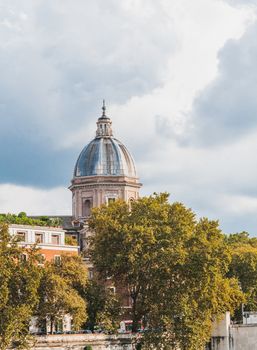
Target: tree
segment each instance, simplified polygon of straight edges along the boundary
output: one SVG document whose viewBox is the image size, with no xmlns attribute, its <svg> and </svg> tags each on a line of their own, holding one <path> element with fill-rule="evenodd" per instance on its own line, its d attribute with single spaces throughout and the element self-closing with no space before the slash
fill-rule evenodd
<svg viewBox="0 0 257 350">
<path fill-rule="evenodd" d="M 38 288 L 40 281 L 41 273 L 41 269 L 37 266 L 36 262 L 38 258 L 37 252 L 34 248 L 26 250 L 26 260 L 21 258 L 25 252 L 18 246 L 16 238 L 10 236 L 7 225 L 0 225 L 0 232 L 0 316 L 0 349 L 4 350 L 11 346 L 18 348 L 23 348 L 28 345 L 29 335 L 29 324 L 38 302 Z"/>
<path fill-rule="evenodd" d="M 232 234 L 226 237 L 226 239 L 231 250 L 232 258 L 229 269 L 228 276 L 238 278 L 242 290 L 245 294 L 246 298 L 245 303 L 245 310 L 250 311 L 257 311 L 257 238 L 255 237 L 251 238 L 247 232 L 242 232 L 240 233 Z M 237 319 L 241 319 L 241 310 L 238 310 L 237 315 Z"/>
<path fill-rule="evenodd" d="M 87 271 L 80 258 L 75 256 L 68 256 L 62 255 L 60 264 L 55 264 L 54 262 L 46 263 L 43 273 L 43 277 L 41 279 L 39 291 L 40 300 L 37 312 L 37 317 L 38 315 L 40 325 L 46 325 L 48 319 L 50 322 L 50 333 L 54 333 L 54 326 L 58 321 L 62 320 L 64 316 L 68 314 L 72 317 L 74 330 L 78 330 L 85 321 L 87 317 L 86 312 L 86 304 L 80 294 L 85 289 L 87 281 Z"/>
<path fill-rule="evenodd" d="M 194 229 L 191 236 L 186 242 L 184 254 L 185 258 L 182 264 L 171 261 L 168 265 L 173 270 L 162 275 L 163 283 L 159 290 L 163 298 L 158 299 L 156 304 L 158 312 L 150 316 L 150 323 L 153 322 L 154 327 L 160 327 L 166 331 L 160 334 L 155 339 L 155 344 L 161 342 L 169 348 L 170 346 L 184 350 L 188 349 L 193 350 L 203 349 L 210 336 L 212 324 L 215 319 L 219 319 L 226 311 L 234 311 L 243 299 L 243 296 L 239 288 L 237 279 L 232 278 L 230 279 L 225 277 L 231 260 L 229 249 L 225 244 L 223 235 L 218 227 L 218 222 L 209 220 L 205 218 L 199 220 L 195 225 Z M 153 341 L 153 333 L 149 341 Z"/>
<path fill-rule="evenodd" d="M 120 302 L 116 295 L 103 285 L 105 284 L 94 279 L 89 281 L 87 286 L 85 290 L 85 294 L 84 296 L 87 303 L 87 309 L 88 319 L 85 327 L 94 332 L 96 325 L 103 327 L 106 331 L 112 332 L 116 331 L 118 327 L 118 323 L 120 314 Z"/>
<path fill-rule="evenodd" d="M 81 256 L 67 255 L 62 255 L 59 263 L 57 264 L 53 262 L 47 265 L 52 271 L 61 277 L 64 278 L 67 283 L 79 293 L 81 294 L 86 287 L 87 286 L 88 278 L 87 268 L 83 262 Z"/>
<path fill-rule="evenodd" d="M 133 323 L 132 330 L 136 331 L 141 320 L 149 329 L 145 338 L 145 347 L 149 349 L 155 340 L 159 347 L 163 344 L 163 349 L 173 349 L 177 348 L 191 350 L 203 348 L 204 344 L 210 338 L 211 324 L 213 320 L 220 317 L 225 311 L 234 309 L 242 299 L 242 294 L 239 289 L 236 279 L 229 279 L 225 277 L 230 260 L 230 255 L 222 233 L 219 229 L 217 222 L 206 219 L 196 220 L 195 214 L 180 203 L 168 204 L 168 193 L 142 198 L 131 204 L 131 209 L 126 203 L 119 201 L 92 211 L 92 216 L 89 222 L 89 226 L 93 233 L 90 243 L 92 260 L 102 278 L 111 277 L 116 284 L 120 283 L 128 287 L 129 295 L 132 301 L 131 314 Z"/>
<path fill-rule="evenodd" d="M 49 217 L 45 216 L 42 216 L 36 219 L 35 218 L 27 217 L 26 213 L 25 212 L 21 212 L 17 215 L 8 213 L 9 214 L 0 214 L 0 223 L 11 224 L 33 225 L 42 226 L 60 226 L 61 222 L 61 218 L 56 217 L 54 218 Z"/>
</svg>

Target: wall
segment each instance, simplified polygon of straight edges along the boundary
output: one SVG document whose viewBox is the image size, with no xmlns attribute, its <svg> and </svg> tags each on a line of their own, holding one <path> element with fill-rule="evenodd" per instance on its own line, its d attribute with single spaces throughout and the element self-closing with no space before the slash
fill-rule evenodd
<svg viewBox="0 0 257 350">
<path fill-rule="evenodd" d="M 230 316 L 227 312 L 225 316 L 221 321 L 214 324 L 212 336 L 211 341 L 208 348 L 210 350 L 257 350 L 257 324 L 247 324 L 249 325 L 242 324 L 238 325 L 230 323 Z"/>
<path fill-rule="evenodd" d="M 214 350 L 230 350 L 229 344 L 230 336 L 229 338 L 230 330 L 230 313 L 226 312 L 223 319 L 218 322 L 214 322 L 213 325 L 211 344 L 209 345 L 209 349 Z"/>
<path fill-rule="evenodd" d="M 31 349 L 36 350 L 84 350 L 86 345 L 91 345 L 93 350 L 135 350 L 132 346 L 132 337 L 128 334 L 118 335 L 90 334 L 74 334 L 70 335 L 66 334 L 67 335 L 59 335 L 37 336 L 36 339 L 36 343 Z M 211 341 L 208 347 L 209 350 L 257 350 L 257 324 L 249 325 L 230 325 L 229 313 L 227 313 L 222 321 L 214 325 L 212 337 Z"/>
<path fill-rule="evenodd" d="M 57 350 L 83 350 L 86 345 L 91 345 L 94 350 L 106 350 L 104 349 L 113 350 L 131 350 L 133 349 L 131 344 L 132 340 L 131 336 L 126 334 L 117 336 L 115 335 L 93 334 L 75 334 L 69 335 L 60 335 L 36 336 L 36 342 L 32 350 L 48 350 L 52 349 Z"/>
<path fill-rule="evenodd" d="M 251 325 L 233 325 L 230 327 L 231 345 L 229 350 L 257 350 L 257 324 L 253 324 Z"/>
</svg>

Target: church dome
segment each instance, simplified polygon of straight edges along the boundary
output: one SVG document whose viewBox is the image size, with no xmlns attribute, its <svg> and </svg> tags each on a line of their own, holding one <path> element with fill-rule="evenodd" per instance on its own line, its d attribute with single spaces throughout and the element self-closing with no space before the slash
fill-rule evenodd
<svg viewBox="0 0 257 350">
<path fill-rule="evenodd" d="M 80 154 L 75 167 L 74 173 L 74 177 L 91 176 L 116 176 L 137 177 L 134 161 L 126 147 L 112 135 L 111 122 L 110 118 L 105 115 L 105 103 L 103 106 L 103 115 L 98 119 L 96 137 L 87 145 L 85 147 Z"/>
</svg>

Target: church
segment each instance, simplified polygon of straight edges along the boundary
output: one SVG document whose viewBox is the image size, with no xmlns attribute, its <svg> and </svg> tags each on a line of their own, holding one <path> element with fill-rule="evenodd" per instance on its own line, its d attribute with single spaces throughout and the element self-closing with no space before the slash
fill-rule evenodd
<svg viewBox="0 0 257 350">
<path fill-rule="evenodd" d="M 79 224 L 83 227 L 80 231 L 80 246 L 82 252 L 86 250 L 87 226 L 86 222 L 90 215 L 91 208 L 100 206 L 114 201 L 117 199 L 122 199 L 128 203 L 139 198 L 139 190 L 142 185 L 139 181 L 137 174 L 134 160 L 127 148 L 117 139 L 113 135 L 111 119 L 106 114 L 105 102 L 103 100 L 102 114 L 97 121 L 97 128 L 95 138 L 85 146 L 79 156 L 75 166 L 73 178 L 69 188 L 72 193 L 72 213 L 73 225 Z"/>
</svg>

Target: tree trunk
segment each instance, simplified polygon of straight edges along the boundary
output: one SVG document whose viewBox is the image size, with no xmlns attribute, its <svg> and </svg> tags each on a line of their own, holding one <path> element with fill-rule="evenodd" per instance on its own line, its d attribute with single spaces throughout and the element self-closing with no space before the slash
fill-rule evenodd
<svg viewBox="0 0 257 350">
<path fill-rule="evenodd" d="M 133 333 L 137 332 L 138 328 L 139 319 L 138 316 L 136 306 L 137 308 L 137 296 L 133 296 L 132 299 L 132 333 Z"/>
<path fill-rule="evenodd" d="M 54 319 L 51 318 L 50 323 L 50 334 L 54 334 L 53 333 Z"/>
</svg>

